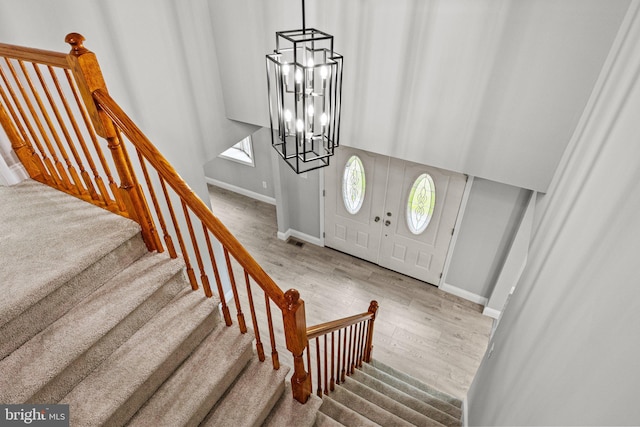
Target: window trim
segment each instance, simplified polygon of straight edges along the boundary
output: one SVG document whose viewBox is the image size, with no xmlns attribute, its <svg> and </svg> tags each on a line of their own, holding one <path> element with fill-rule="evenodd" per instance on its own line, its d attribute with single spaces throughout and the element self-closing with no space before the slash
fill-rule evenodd
<svg viewBox="0 0 640 427">
<path fill-rule="evenodd" d="M 231 147 L 222 152 L 218 157 L 248 166 L 255 167 L 253 144 L 251 136 L 249 135 Z"/>
</svg>

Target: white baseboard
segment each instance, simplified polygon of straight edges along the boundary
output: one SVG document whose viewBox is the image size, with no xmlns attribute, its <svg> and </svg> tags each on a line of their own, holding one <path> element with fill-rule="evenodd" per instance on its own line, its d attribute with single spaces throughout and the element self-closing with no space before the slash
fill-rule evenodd
<svg viewBox="0 0 640 427">
<path fill-rule="evenodd" d="M 285 232 L 278 231 L 277 235 L 278 239 L 285 241 L 291 237 L 319 246 L 324 246 L 322 241 L 320 238 L 306 234 L 296 230 L 289 229 Z"/>
<path fill-rule="evenodd" d="M 498 310 L 488 307 L 485 306 L 483 311 L 483 315 L 494 318 L 495 319 L 499 319 L 501 312 L 502 311 Z"/>
<path fill-rule="evenodd" d="M 209 184 L 249 197 L 253 199 L 268 203 L 272 205 L 276 205 L 276 201 L 275 198 L 267 196 L 230 184 L 211 178 L 205 176 L 205 181 Z"/>
<path fill-rule="evenodd" d="M 475 303 L 485 306 L 489 300 L 485 297 L 480 296 L 468 291 L 454 286 L 446 283 L 442 283 L 439 287 L 443 291 L 460 297 Z"/>
</svg>

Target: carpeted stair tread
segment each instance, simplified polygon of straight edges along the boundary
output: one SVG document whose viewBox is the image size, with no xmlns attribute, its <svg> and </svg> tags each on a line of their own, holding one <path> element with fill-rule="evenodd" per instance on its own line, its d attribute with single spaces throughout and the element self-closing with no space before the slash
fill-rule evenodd
<svg viewBox="0 0 640 427">
<path fill-rule="evenodd" d="M 411 426 L 412 424 L 385 409 L 378 406 L 374 403 L 369 402 L 364 398 L 341 386 L 337 386 L 331 394 L 331 398 L 372 421 L 378 424 L 385 426 L 393 425 L 394 426 Z"/>
<path fill-rule="evenodd" d="M 182 271 L 183 264 L 181 260 L 173 260 L 161 254 L 148 254 L 136 261 L 82 301 L 59 319 L 0 362 L 0 401 L 8 403 L 46 403 L 58 401 L 133 334 L 176 295 L 179 290 L 187 286 L 186 281 L 177 279 L 169 281 Z"/>
<path fill-rule="evenodd" d="M 145 427 L 150 425 L 170 427 L 188 425 L 198 425 L 239 374 L 253 356 L 252 344 L 253 336 L 249 334 L 241 334 L 236 327 L 228 327 L 222 322 L 218 322 L 215 330 L 207 336 L 199 346 L 155 393 L 143 407 L 137 412 L 128 425 Z"/>
<path fill-rule="evenodd" d="M 448 409 L 453 413 L 446 413 L 425 402 L 410 395 L 392 386 L 369 375 L 360 370 L 356 370 L 351 376 L 352 379 L 391 398 L 397 402 L 410 408 L 444 425 L 451 426 L 460 426 L 460 412 L 458 408 L 449 405 Z M 436 399 L 428 395 L 422 398 L 430 398 L 432 401 Z M 441 404 L 438 406 L 446 406 Z"/>
<path fill-rule="evenodd" d="M 432 387 L 422 382 L 407 374 L 374 359 L 371 364 L 374 367 L 383 372 L 427 393 L 458 408 L 462 408 L 462 401 L 450 395 Z"/>
<path fill-rule="evenodd" d="M 11 187 L 0 187 L 0 253 L 11 254 L 3 259 L 1 266 L 3 277 L 0 283 L 0 291 L 4 297 L 0 299 L 0 359 L 5 357 L 29 339 L 60 317 L 80 300 L 97 288 L 119 271 L 144 254 L 146 249 L 139 235 L 140 228 L 136 223 L 34 181 L 29 180 Z"/>
<path fill-rule="evenodd" d="M 390 396 L 383 394 L 352 378 L 347 377 L 344 382 L 339 385 L 362 398 L 371 404 L 381 408 L 387 411 L 411 424 L 424 426 L 429 425 L 443 427 L 441 421 L 427 416 L 395 400 Z M 452 418 L 446 414 L 437 411 L 436 416 L 441 414 L 441 418 Z"/>
<path fill-rule="evenodd" d="M 323 415 L 318 412 L 323 400 L 314 394 L 312 394 L 304 405 L 300 403 L 293 398 L 290 383 L 286 382 L 283 394 L 263 424 L 263 427 L 288 427 L 292 426 L 301 427 L 310 427 L 317 424 L 316 415 Z M 342 424 L 332 424 L 339 426 Z M 331 424 L 325 424 L 327 427 Z"/>
<path fill-rule="evenodd" d="M 200 292 L 194 292 L 189 288 L 182 291 L 165 307 L 140 329 L 95 370 L 81 382 L 59 403 L 70 404 L 70 425 L 89 426 L 107 425 L 112 426 L 122 425 L 131 418 L 159 387 L 215 327 L 218 318 L 214 300 L 204 298 Z"/>
<path fill-rule="evenodd" d="M 321 412 L 318 412 L 315 421 L 313 425 L 315 427 L 342 427 L 345 425 L 328 416 Z"/>
<path fill-rule="evenodd" d="M 319 411 L 334 420 L 346 426 L 370 427 L 381 426 L 379 424 L 351 409 L 340 402 L 334 399 L 334 392 L 329 396 L 324 396 L 322 404 Z M 338 386 L 336 390 L 340 389 Z"/>
<path fill-rule="evenodd" d="M 290 368 L 284 367 L 274 371 L 270 358 L 261 363 L 257 357 L 254 357 L 223 397 L 215 406 L 200 425 L 202 427 L 213 427 L 225 425 L 237 427 L 246 426 L 260 426 L 283 394 L 284 388 L 284 379 Z"/>
</svg>

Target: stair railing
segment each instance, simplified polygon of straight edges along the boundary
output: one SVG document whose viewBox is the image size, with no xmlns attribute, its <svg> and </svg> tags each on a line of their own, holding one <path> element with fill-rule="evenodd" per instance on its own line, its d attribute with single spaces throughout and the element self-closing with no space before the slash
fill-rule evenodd
<svg viewBox="0 0 640 427">
<path fill-rule="evenodd" d="M 362 361 L 369 361 L 372 344 L 373 323 L 378 304 L 372 303 L 367 313 L 307 329 L 304 302 L 295 288 L 284 293 L 232 234 L 191 189 L 164 157 L 109 95 L 96 56 L 83 46 L 84 36 L 72 32 L 64 40 L 72 46 L 69 54 L 0 44 L 0 122 L 16 154 L 31 178 L 135 221 L 140 225 L 142 237 L 149 251 L 166 252 L 171 258 L 183 257 L 189 282 L 194 290 L 202 287 L 207 298 L 213 295 L 209 278 L 213 274 L 225 324 L 229 326 L 233 324 L 216 259 L 225 258 L 238 327 L 243 334 L 248 331 L 241 300 L 248 302 L 258 357 L 262 362 L 266 358 L 260 330 L 266 328 L 269 339 L 273 369 L 280 369 L 276 331 L 271 310 L 273 303 L 281 312 L 284 343 L 293 356 L 292 394 L 297 401 L 305 403 L 312 392 L 309 337 L 316 339 L 336 332 L 345 339 L 349 328 L 349 364 L 337 362 L 347 372 Z M 111 156 L 105 156 L 98 137 L 106 139 Z M 254 299 L 252 282 L 259 286 L 264 298 Z M 244 276 L 245 290 L 236 284 L 236 274 Z M 212 244 L 212 238 L 221 244 L 222 250 Z M 307 367 L 303 358 L 307 349 Z"/>
<path fill-rule="evenodd" d="M 315 359 L 317 386 L 316 392 L 319 397 L 326 395 L 333 391 L 336 385 L 344 382 L 347 376 L 352 375 L 356 368 L 361 368 L 363 362 L 371 362 L 373 343 L 374 324 L 379 304 L 375 301 L 371 301 L 368 311 L 363 313 L 337 320 L 324 323 L 307 328 L 307 364 L 311 381 L 313 381 L 313 359 Z M 312 344 L 315 348 L 315 353 L 311 348 Z M 310 385 L 313 391 L 313 384 Z"/>
</svg>

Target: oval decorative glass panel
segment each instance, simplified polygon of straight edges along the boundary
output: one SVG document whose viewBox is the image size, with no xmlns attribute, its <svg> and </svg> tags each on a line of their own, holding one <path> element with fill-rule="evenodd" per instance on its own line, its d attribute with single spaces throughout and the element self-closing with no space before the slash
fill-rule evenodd
<svg viewBox="0 0 640 427">
<path fill-rule="evenodd" d="M 342 190 L 343 201 L 347 211 L 352 214 L 356 214 L 360 209 L 364 201 L 366 184 L 365 173 L 363 165 L 359 157 L 353 154 L 346 163 L 343 175 Z"/>
<path fill-rule="evenodd" d="M 407 203 L 406 219 L 409 230 L 416 235 L 421 234 L 428 226 L 433 214 L 435 203 L 435 186 L 432 177 L 426 173 L 422 173 L 414 182 L 410 191 Z"/>
</svg>

